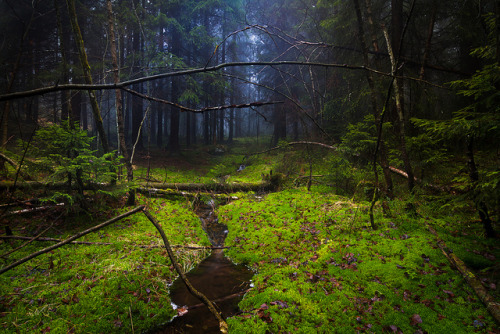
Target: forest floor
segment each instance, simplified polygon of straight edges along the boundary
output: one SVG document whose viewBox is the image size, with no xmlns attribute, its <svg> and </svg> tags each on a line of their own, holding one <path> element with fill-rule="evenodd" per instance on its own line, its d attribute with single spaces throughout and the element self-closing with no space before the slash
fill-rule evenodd
<svg viewBox="0 0 500 334">
<path fill-rule="evenodd" d="M 289 152 L 246 157 L 235 149 L 215 157 L 213 148 L 200 151 L 183 151 L 175 156 L 159 151 L 138 154 L 135 178 L 148 178 L 163 182 L 259 182 L 272 172 L 282 174 L 285 181 L 280 191 L 266 194 L 244 193 L 232 194 L 239 199 L 217 207 L 219 221 L 228 225 L 225 254 L 235 262 L 245 264 L 254 271 L 253 286 L 240 304 L 242 313 L 227 320 L 231 333 L 357 333 L 500 333 L 494 320 L 460 273 L 449 264 L 426 225 L 431 225 L 448 247 L 472 269 L 489 293 L 499 301 L 498 288 L 500 247 L 497 240 L 486 240 L 473 211 L 454 206 L 443 197 L 420 194 L 411 199 L 417 208 L 416 213 L 407 213 L 407 201 L 400 199 L 385 201 L 386 209 L 378 204 L 375 208 L 376 231 L 371 229 L 368 214 L 369 205 L 362 190 L 339 184 L 348 180 L 340 174 L 330 179 L 332 161 L 314 158 L 316 181 L 308 192 L 304 181 L 309 172 L 305 157 Z M 170 304 L 169 285 L 176 276 L 157 231 L 142 214 L 138 213 L 80 239 L 95 244 L 83 245 L 67 245 L 35 258 L 0 276 L 0 332 L 13 333 L 139 333 L 156 328 L 176 315 Z M 124 204 L 124 197 L 109 193 L 89 193 L 92 200 L 86 211 L 78 209 L 78 205 L 55 206 L 43 211 L 3 216 L 17 236 L 35 236 L 45 231 L 43 236 L 63 239 L 129 210 Z M 181 246 L 203 247 L 211 245 L 192 209 L 193 201 L 188 197 L 162 199 L 138 195 L 137 204 L 145 205 L 160 222 L 175 249 L 176 256 L 186 272 L 210 253 L 204 248 L 189 249 Z M 54 243 L 1 239 L 0 244 L 1 267 Z M 44 194 L 25 191 L 12 197 L 21 200 Z M 242 171 L 236 172 L 240 165 L 246 165 Z"/>
</svg>

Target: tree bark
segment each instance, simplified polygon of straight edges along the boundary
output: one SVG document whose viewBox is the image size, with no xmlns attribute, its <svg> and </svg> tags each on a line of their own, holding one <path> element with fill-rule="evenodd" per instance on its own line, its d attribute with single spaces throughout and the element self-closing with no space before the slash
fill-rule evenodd
<svg viewBox="0 0 500 334">
<path fill-rule="evenodd" d="M 386 186 L 386 194 L 390 199 L 394 198 L 392 177 L 388 168 L 388 161 L 385 144 L 381 133 L 380 136 L 379 150 L 380 164 L 383 170 Z M 369 67 L 368 49 L 366 41 L 360 5 L 358 0 L 354 0 L 358 26 L 358 31 L 363 54 L 364 66 Z M 371 102 L 376 126 L 382 132 L 381 119 L 378 107 L 377 95 L 372 73 L 367 71 L 366 74 L 367 81 L 369 85 Z M 372 42 L 378 48 L 376 40 Z M 370 4 L 369 0 L 367 4 Z M 367 21 L 371 21 L 371 19 Z"/>
<path fill-rule="evenodd" d="M 78 23 L 75 5 L 75 0 L 66 0 L 70 19 L 76 44 L 78 49 L 81 65 L 84 73 L 85 83 L 92 86 L 92 77 L 85 49 L 82 35 Z M 102 118 L 95 92 L 95 91 L 89 89 L 88 93 L 96 126 L 100 139 L 102 147 L 105 153 L 109 152 L 108 138 L 105 132 Z"/>
<path fill-rule="evenodd" d="M 495 299 L 490 296 L 487 291 L 483 286 L 481 282 L 467 267 L 463 261 L 459 258 L 452 252 L 448 252 L 448 248 L 443 240 L 439 238 L 437 233 L 428 223 L 427 225 L 428 230 L 436 237 L 436 241 L 438 246 L 442 252 L 449 261 L 451 265 L 455 267 L 462 275 L 467 282 L 473 289 L 476 294 L 486 307 L 487 309 L 494 318 L 496 322 L 500 324 L 500 306 Z"/>
<path fill-rule="evenodd" d="M 469 176 L 472 183 L 472 196 L 482 223 L 485 233 L 488 238 L 494 238 L 496 235 L 495 231 L 494 231 L 491 219 L 489 215 L 488 208 L 485 202 L 481 197 L 478 192 L 477 188 L 477 184 L 479 180 L 479 172 L 476 165 L 474 155 L 474 139 L 471 134 L 467 140 L 467 150 L 468 164 Z"/>
<path fill-rule="evenodd" d="M 127 179 L 130 183 L 133 179 L 133 170 L 125 140 L 124 121 L 123 113 L 122 96 L 120 89 L 115 89 L 115 102 L 118 127 L 118 138 L 119 152 L 123 155 L 127 171 Z M 112 4 L 111 0 L 107 0 L 108 23 L 110 35 L 111 47 L 111 55 L 113 66 L 113 72 L 115 84 L 119 82 L 119 70 L 114 25 Z M 128 201 L 132 204 L 135 200 Z"/>
<path fill-rule="evenodd" d="M 406 145 L 406 138 L 405 121 L 403 111 L 403 98 L 402 93 L 400 90 L 400 82 L 397 76 L 396 77 L 398 62 L 396 58 L 386 29 L 384 27 L 384 35 L 386 39 L 388 50 L 390 56 L 391 66 L 391 72 L 394 77 L 394 85 L 393 85 L 396 104 L 397 119 L 398 123 L 399 131 L 398 135 L 402 159 L 405 167 L 405 170 L 408 175 L 408 187 L 410 192 L 412 193 L 414 188 L 415 183 L 414 176 Z"/>
</svg>

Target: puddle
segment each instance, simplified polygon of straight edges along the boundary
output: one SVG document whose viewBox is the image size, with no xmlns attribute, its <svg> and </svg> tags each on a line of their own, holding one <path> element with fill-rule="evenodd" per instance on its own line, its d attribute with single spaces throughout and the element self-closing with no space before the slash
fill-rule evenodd
<svg viewBox="0 0 500 334">
<path fill-rule="evenodd" d="M 229 317 L 239 313 L 238 305 L 244 294 L 250 287 L 250 282 L 253 272 L 245 266 L 235 264 L 225 257 L 222 250 L 216 249 L 195 268 L 186 274 L 193 286 L 208 297 L 222 311 L 223 317 Z M 179 277 L 170 288 L 170 296 L 174 307 L 185 309 L 187 305 L 188 312 L 181 316 L 176 317 L 162 328 L 153 332 L 158 334 L 163 333 L 220 333 L 217 320 L 204 304 L 190 293 Z M 227 232 L 227 226 L 219 223 L 213 211 L 214 202 L 199 204 L 195 211 L 200 218 L 203 228 L 207 234 L 213 246 L 223 246 Z"/>
</svg>

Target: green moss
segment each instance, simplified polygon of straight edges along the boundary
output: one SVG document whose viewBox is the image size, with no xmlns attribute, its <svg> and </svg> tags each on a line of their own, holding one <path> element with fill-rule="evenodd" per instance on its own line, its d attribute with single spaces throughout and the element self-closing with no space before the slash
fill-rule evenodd
<svg viewBox="0 0 500 334">
<path fill-rule="evenodd" d="M 135 331 L 147 330 L 169 320 L 174 314 L 169 302 L 168 285 L 176 276 L 164 248 L 137 248 L 131 244 L 162 245 L 158 231 L 139 213 L 124 220 L 85 237 L 85 241 L 98 242 L 111 242 L 113 245 L 67 245 L 40 256 L 0 276 L 0 288 L 4 293 L 0 300 L 0 331 L 13 332 L 20 326 L 26 332 L 38 332 L 47 328 L 56 333 L 79 332 L 131 332 L 131 316 Z M 210 244 L 200 225 L 199 219 L 182 203 L 169 202 L 158 199 L 153 200 L 141 199 L 160 222 L 172 244 L 177 245 L 193 244 L 206 245 Z M 188 270 L 206 256 L 208 252 L 201 250 L 184 251 L 176 247 L 176 255 L 184 269 Z M 14 254 L 20 258 L 48 245 L 47 243 L 32 243 Z M 95 221 L 75 225 L 75 230 L 68 229 L 64 235 L 52 235 L 53 237 L 64 238 L 90 225 L 100 223 Z M 9 249 L 8 244 L 4 243 L 0 245 L 0 252 L 4 253 Z M 120 212 L 108 213 L 115 216 Z"/>
<path fill-rule="evenodd" d="M 241 200 L 219 209 L 219 218 L 227 224 L 230 232 L 226 243 L 233 247 L 226 252 L 234 261 L 247 263 L 259 273 L 254 278 L 254 288 L 239 305 L 245 313 L 230 320 L 231 329 L 235 332 L 340 332 L 366 331 L 381 332 L 394 325 L 404 332 L 411 332 L 420 329 L 430 332 L 445 332 L 448 327 L 459 333 L 469 332 L 475 320 L 482 319 L 483 326 L 474 329 L 483 333 L 494 327 L 494 322 L 458 273 L 450 268 L 446 259 L 434 243 L 432 235 L 423 228 L 424 222 L 402 215 L 387 220 L 377 211 L 380 229 L 373 231 L 367 227 L 366 205 L 350 202 L 340 197 L 297 189 L 270 194 L 262 198 Z M 422 323 L 411 323 L 414 313 L 422 319 Z M 393 204 L 393 211 L 398 211 L 398 206 Z"/>
</svg>

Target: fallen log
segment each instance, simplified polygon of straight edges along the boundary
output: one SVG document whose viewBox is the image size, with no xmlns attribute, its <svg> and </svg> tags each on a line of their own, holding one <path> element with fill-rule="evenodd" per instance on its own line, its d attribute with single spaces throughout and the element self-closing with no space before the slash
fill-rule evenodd
<svg viewBox="0 0 500 334">
<path fill-rule="evenodd" d="M 420 179 L 416 177 L 414 177 L 414 181 L 423 187 L 433 191 L 446 192 L 451 193 L 456 191 L 451 187 L 447 186 L 440 186 L 429 183 L 425 183 Z M 392 166 L 388 166 L 389 170 L 394 173 L 408 179 L 408 174 L 402 170 L 396 168 Z"/>
<path fill-rule="evenodd" d="M 274 150 L 283 149 L 289 146 L 298 145 L 305 145 L 309 146 L 311 145 L 318 146 L 332 150 L 337 150 L 338 148 L 334 146 L 318 142 L 304 141 L 298 141 L 296 142 L 289 142 L 282 145 L 271 148 L 267 150 L 258 152 L 250 153 L 245 156 L 249 156 L 256 155 L 267 153 Z"/>
<path fill-rule="evenodd" d="M 0 158 L 10 164 L 15 170 L 19 170 L 19 174 L 26 180 L 31 180 L 30 176 L 20 170 L 18 164 L 13 160 L 8 157 L 4 154 L 0 152 Z"/>
<path fill-rule="evenodd" d="M 145 189 L 173 189 L 179 191 L 210 192 L 229 193 L 233 192 L 262 191 L 269 191 L 274 189 L 273 185 L 267 182 L 254 184 L 254 183 L 184 183 L 150 183 L 144 186 Z"/>
<path fill-rule="evenodd" d="M 13 211 L 7 212 L 3 215 L 1 217 L 9 216 L 14 215 L 31 213 L 48 210 L 52 208 L 57 207 L 63 206 L 66 204 L 64 203 L 58 203 L 54 205 L 53 205 L 37 207 L 34 208 L 24 209 Z"/>
<path fill-rule="evenodd" d="M 428 224 L 427 225 L 428 230 L 435 236 L 437 245 L 441 250 L 444 255 L 452 265 L 454 267 L 458 270 L 467 282 L 472 288 L 476 294 L 486 307 L 487 309 L 494 318 L 499 325 L 500 323 L 500 304 L 490 295 L 484 287 L 479 279 L 470 271 L 462 260 L 452 252 L 448 251 L 448 249 L 444 241 L 440 239 L 436 231 Z"/>
<path fill-rule="evenodd" d="M 252 289 L 247 289 L 242 291 L 225 296 L 217 299 L 213 300 L 214 303 L 218 303 L 223 301 L 238 297 L 250 291 Z M 188 311 L 199 308 L 205 306 L 204 304 L 200 303 L 201 304 L 197 304 L 190 306 L 188 306 L 187 309 Z"/>
<path fill-rule="evenodd" d="M 51 224 L 51 225 L 36 236 L 32 238 L 31 238 L 20 246 L 16 248 L 1 255 L 0 256 L 0 257 L 5 258 L 9 255 L 26 246 L 31 243 L 44 234 L 52 227 L 54 223 Z"/>
<path fill-rule="evenodd" d="M 34 181 L 25 181 L 23 182 L 17 182 L 15 185 L 15 189 L 31 189 L 38 190 L 36 189 L 57 190 L 68 190 L 68 182 L 63 182 L 45 183 Z M 91 184 L 85 184 L 83 190 L 111 190 L 116 185 L 112 185 L 103 183 L 93 183 Z M 0 192 L 9 190 L 14 188 L 14 182 L 15 181 L 0 181 Z"/>
<path fill-rule="evenodd" d="M 225 194 L 216 194 L 208 192 L 196 192 L 184 191 L 172 189 L 163 189 L 144 187 L 140 187 L 135 190 L 140 193 L 151 196 L 157 196 L 168 197 L 170 196 L 174 197 L 178 196 L 183 197 L 193 198 L 195 199 L 201 196 L 206 196 L 212 198 L 229 201 L 230 200 L 237 200 L 238 198 L 234 196 L 230 196 Z"/>
</svg>

